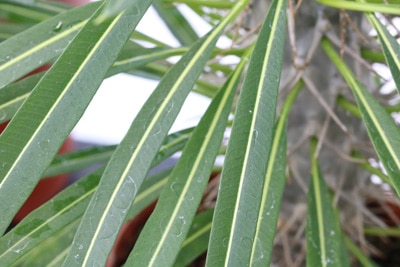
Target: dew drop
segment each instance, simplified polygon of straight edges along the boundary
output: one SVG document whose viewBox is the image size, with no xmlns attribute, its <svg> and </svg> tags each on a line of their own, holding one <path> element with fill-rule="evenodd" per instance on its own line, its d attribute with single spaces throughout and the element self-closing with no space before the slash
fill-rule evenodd
<svg viewBox="0 0 400 267">
<path fill-rule="evenodd" d="M 178 215 L 178 221 L 176 223 L 175 236 L 178 237 L 182 236 L 184 227 L 186 225 L 186 221 L 184 217 L 185 216 L 180 215 L 179 217 Z"/>
<path fill-rule="evenodd" d="M 58 32 L 62 29 L 63 23 L 62 21 L 58 21 L 56 25 L 54 26 L 52 30 L 54 31 L 52 32 Z"/>
<path fill-rule="evenodd" d="M 170 189 L 175 193 L 180 194 L 181 183 L 175 182 L 174 182 L 170 185 Z"/>
<path fill-rule="evenodd" d="M 48 138 L 47 140 L 39 141 L 38 144 L 42 149 L 46 149 L 49 145 L 50 141 Z"/>
<path fill-rule="evenodd" d="M 250 249 L 252 246 L 252 240 L 248 237 L 244 237 L 242 238 L 241 239 L 241 243 L 242 247 L 246 249 Z"/>
<path fill-rule="evenodd" d="M 247 219 L 252 222 L 253 222 L 257 220 L 257 212 L 253 210 L 250 210 L 246 212 Z"/>
<path fill-rule="evenodd" d="M 0 121 L 2 121 L 6 119 L 7 115 L 7 114 L 4 110 L 0 110 Z"/>
</svg>

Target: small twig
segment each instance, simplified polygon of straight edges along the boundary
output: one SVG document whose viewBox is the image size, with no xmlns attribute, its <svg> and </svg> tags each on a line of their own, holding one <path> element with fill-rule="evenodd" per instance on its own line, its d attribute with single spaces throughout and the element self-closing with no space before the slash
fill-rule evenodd
<svg viewBox="0 0 400 267">
<path fill-rule="evenodd" d="M 336 145 L 334 145 L 328 141 L 326 139 L 324 142 L 324 146 L 325 145 L 334 152 L 341 158 L 346 161 L 353 163 L 359 163 L 357 164 L 367 163 L 367 161 L 363 159 L 355 158 L 348 155 L 339 150 Z"/>
<path fill-rule="evenodd" d="M 346 20 L 352 28 L 358 35 L 365 44 L 369 43 L 368 42 L 368 39 L 361 31 L 351 18 L 345 10 L 343 14 Z"/>
<path fill-rule="evenodd" d="M 296 15 L 300 7 L 303 2 L 303 0 L 299 0 L 296 5 L 294 11 L 294 15 Z"/>
<path fill-rule="evenodd" d="M 308 76 L 309 75 L 303 75 L 303 79 L 307 88 L 316 98 L 321 105 L 325 110 L 331 117 L 339 127 L 341 130 L 347 134 L 349 134 L 349 132 L 347 128 L 344 124 L 337 116 L 332 109 L 327 103 L 322 96 L 318 91 L 316 87 L 312 81 Z"/>
<path fill-rule="evenodd" d="M 387 82 L 387 79 L 386 79 L 380 74 L 375 70 L 372 67 L 367 61 L 362 58 L 359 54 L 352 50 L 347 46 L 345 46 L 344 50 L 346 54 L 353 58 L 370 71 L 377 76 L 382 79 L 382 80 Z M 340 41 L 336 35 L 331 31 L 330 31 L 326 33 L 326 37 L 335 45 L 338 47 L 340 47 Z"/>
</svg>

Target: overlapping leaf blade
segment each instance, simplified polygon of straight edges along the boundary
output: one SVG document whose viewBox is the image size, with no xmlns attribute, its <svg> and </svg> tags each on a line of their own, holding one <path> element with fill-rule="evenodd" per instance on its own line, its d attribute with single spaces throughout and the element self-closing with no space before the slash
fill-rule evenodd
<svg viewBox="0 0 400 267">
<path fill-rule="evenodd" d="M 81 217 L 87 206 L 95 190 L 104 168 L 94 172 L 68 188 L 54 198 L 49 203 L 43 205 L 31 214 L 20 223 L 15 228 L 0 239 L 0 265 L 5 266 L 10 266 L 17 260 L 32 249 L 39 243 Z"/>
<path fill-rule="evenodd" d="M 97 187 L 100 177 L 104 170 L 103 168 L 90 174 L 59 194 L 48 203 L 45 204 L 35 211 L 25 219 L 9 233 L 0 239 L 0 265 L 8 266 L 16 260 L 23 256 L 39 243 L 64 227 L 81 217 Z M 139 191 L 138 195 L 128 213 L 128 218 L 131 218 L 156 199 L 165 183 L 170 170 L 166 170 L 156 174 L 146 179 Z M 191 134 L 191 129 L 187 129 L 179 132 L 168 135 L 153 161 L 151 166 L 153 167 L 183 148 Z"/>
<path fill-rule="evenodd" d="M 0 239 L 0 263 L 4 266 L 10 266 L 16 261 L 23 257 L 33 249 L 40 243 L 50 239 L 64 228 L 80 219 L 96 189 L 104 168 L 102 168 L 83 178 L 77 183 L 71 186 L 58 195 L 49 202 L 45 204 L 31 214 L 10 232 Z M 146 207 L 156 200 L 163 187 L 166 183 L 168 175 L 171 170 L 166 170 L 155 174 L 145 180 L 141 189 L 139 190 L 138 195 L 129 211 L 129 218 L 133 217 Z"/>
<path fill-rule="evenodd" d="M 100 3 L 93 3 L 61 14 L 47 20 L 1 43 L 0 44 L 0 88 L 21 77 L 52 59 L 59 55 L 73 38 L 86 23 L 88 17 L 95 12 Z"/>
<path fill-rule="evenodd" d="M 177 38 L 180 43 L 184 45 L 190 45 L 195 42 L 198 38 L 198 36 L 190 24 L 182 14 L 178 8 L 174 6 L 164 2 L 160 0 L 155 0 L 153 5 L 159 16 L 161 17 L 168 27 L 173 35 Z"/>
<path fill-rule="evenodd" d="M 398 195 L 400 195 L 400 130 L 391 117 L 376 100 L 355 78 L 348 67 L 336 52 L 328 40 L 324 39 L 322 45 L 325 51 L 341 73 L 352 91 L 361 112 L 363 120 L 375 150 L 383 164 L 391 180 L 391 183 Z"/>
<path fill-rule="evenodd" d="M 136 10 L 128 10 L 124 13 L 110 19 L 99 25 L 95 25 L 89 21 L 79 33 L 63 54 L 38 84 L 0 137 L 0 161 L 2 165 L 0 172 L 0 200 L 3 204 L 0 208 L 0 212 L 5 219 L 0 221 L 0 233 L 4 232 L 13 216 L 28 197 L 43 173 L 62 144 L 85 110 L 114 60 L 129 37 L 150 3 L 145 1 L 136 1 L 141 14 L 136 14 Z"/>
<path fill-rule="evenodd" d="M 283 192 L 284 186 L 286 179 L 286 125 L 290 109 L 298 93 L 303 85 L 302 81 L 299 81 L 287 98 L 281 112 L 280 117 L 277 122 L 274 131 L 274 137 L 269 158 L 261 201 L 261 205 L 258 213 L 257 226 L 251 255 L 250 266 L 269 266 L 273 245 Z"/>
<path fill-rule="evenodd" d="M 109 70 L 106 76 L 107 77 L 123 72 L 131 71 L 131 70 L 155 61 L 173 56 L 180 55 L 188 50 L 185 48 L 144 48 L 139 45 L 129 41 L 122 50 L 117 59 Z M 8 85 L 0 89 L 0 123 L 10 120 L 19 108 L 28 97 L 30 93 L 37 84 L 43 75 L 43 72 L 26 78 L 20 81 Z"/>
<path fill-rule="evenodd" d="M 181 59 L 178 63 L 173 66 L 160 82 L 156 89 L 146 102 L 132 124 L 129 130 L 109 162 L 101 180 L 98 188 L 85 214 L 74 240 L 73 246 L 63 266 L 79 265 L 84 266 L 92 266 L 98 261 L 103 262 L 111 249 L 129 207 L 136 195 L 137 191 L 148 171 L 152 160 L 161 144 L 162 140 L 172 125 L 183 103 L 201 72 L 218 38 L 230 20 L 240 11 L 244 4 L 240 2 L 237 7 L 233 9 L 231 14 L 212 31 L 196 43 Z"/>
<path fill-rule="evenodd" d="M 311 140 L 311 175 L 308 196 L 308 207 L 306 233 L 307 243 L 307 256 L 306 261 L 308 267 L 321 266 L 321 267 L 330 266 L 344 267 L 350 265 L 347 251 L 346 251 L 338 217 L 335 213 L 332 204 L 331 197 L 320 170 L 318 161 L 315 156 L 315 152 L 317 143 L 316 139 Z"/>
<path fill-rule="evenodd" d="M 353 1 L 341 0 L 318 0 L 316 1 L 325 5 L 337 8 L 352 10 L 362 11 L 367 12 L 378 12 L 397 15 L 400 15 L 400 5 L 398 4 L 392 4 L 370 3 L 361 3 Z"/>
<path fill-rule="evenodd" d="M 210 176 L 223 136 L 233 100 L 246 60 L 242 60 L 231 77 L 226 82 L 219 93 L 213 100 L 202 119 L 194 131 L 192 136 L 184 150 L 181 157 L 161 195 L 155 210 L 146 224 L 127 262 L 128 266 L 161 266 L 171 266 L 181 247 L 197 210 Z M 155 226 L 161 231 L 153 231 Z"/>
<path fill-rule="evenodd" d="M 382 24 L 373 13 L 371 13 L 366 15 L 377 32 L 380 42 L 382 46 L 385 57 L 393 78 L 397 87 L 397 90 L 400 94 L 400 46 L 397 41 Z"/>
<path fill-rule="evenodd" d="M 191 227 L 185 240 L 174 264 L 175 267 L 188 266 L 190 263 L 207 250 L 208 242 L 210 233 L 213 214 L 214 209 L 209 209 L 203 212 L 202 212 L 195 216 Z"/>
<path fill-rule="evenodd" d="M 276 102 L 279 85 L 285 35 L 286 11 L 286 1 L 277 1 L 272 3 L 256 44 L 240 96 L 225 161 L 213 222 L 207 259 L 207 266 L 249 266 L 257 224 L 257 217 L 260 207 L 260 202 L 273 135 L 273 130 L 275 123 L 275 112 Z"/>
</svg>

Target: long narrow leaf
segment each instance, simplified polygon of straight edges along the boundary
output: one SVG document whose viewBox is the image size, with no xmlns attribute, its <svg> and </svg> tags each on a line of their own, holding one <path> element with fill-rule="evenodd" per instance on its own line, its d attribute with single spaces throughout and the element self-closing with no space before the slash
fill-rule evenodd
<svg viewBox="0 0 400 267">
<path fill-rule="evenodd" d="M 322 176 L 317 158 L 315 158 L 315 152 L 317 144 L 316 138 L 311 140 L 311 175 L 308 196 L 308 208 L 306 232 L 307 246 L 307 257 L 306 261 L 308 267 L 321 266 L 321 267 L 330 266 L 344 267 L 350 265 L 347 252 L 344 248 L 344 242 L 339 222 L 338 217 L 333 208 L 332 203 L 328 189 Z"/>
<path fill-rule="evenodd" d="M 341 73 L 352 91 L 354 95 L 361 112 L 363 120 L 373 145 L 388 174 L 392 184 L 398 196 L 400 196 L 400 130 L 391 117 L 369 92 L 357 81 L 347 66 L 333 48 L 329 41 L 326 39 L 322 39 L 322 47 Z"/>
<path fill-rule="evenodd" d="M 400 93 L 400 45 L 397 41 L 388 31 L 376 17 L 374 13 L 368 13 L 367 17 L 371 23 L 378 34 L 379 39 L 382 46 L 385 57 L 393 78 L 397 87 L 398 92 Z"/>
<path fill-rule="evenodd" d="M 15 227 L 15 228 L 0 239 L 0 266 L 9 266 L 32 249 L 39 243 L 79 218 L 84 212 L 95 190 L 104 168 L 103 168 L 92 173 L 62 192 L 54 198 L 49 203 L 45 204 L 31 214 Z"/>
<path fill-rule="evenodd" d="M 0 88 L 21 77 L 52 59 L 61 54 L 61 53 L 67 45 L 85 24 L 89 16 L 99 7 L 99 3 L 94 3 L 61 14 L 45 21 L 1 43 L 0 44 Z"/>
<path fill-rule="evenodd" d="M 165 23 L 171 32 L 178 40 L 181 44 L 186 45 L 190 45 L 195 42 L 198 38 L 198 36 L 192 27 L 177 7 L 164 2 L 160 0 L 155 0 L 153 6 L 158 14 Z"/>
<path fill-rule="evenodd" d="M 0 266 L 8 266 L 38 244 L 51 235 L 75 220 L 81 217 L 97 187 L 100 177 L 104 170 L 103 168 L 88 175 L 56 196 L 49 202 L 45 204 L 31 214 L 21 222 L 11 231 L 4 236 L 0 238 Z M 131 218 L 156 199 L 161 191 L 166 182 L 165 177 L 171 172 L 167 170 L 151 176 L 144 181 L 143 185 L 140 189 L 138 195 L 128 213 L 128 218 Z M 154 159 L 151 166 L 154 167 L 164 160 L 183 148 L 190 134 L 190 130 L 185 130 L 169 135 L 166 138 L 163 145 Z"/>
<path fill-rule="evenodd" d="M 60 262 L 64 259 L 70 247 L 70 245 L 73 239 L 74 233 L 79 225 L 80 219 L 77 219 L 64 227 L 54 234 L 35 247 L 16 262 L 11 265 L 6 266 L 21 267 L 29 267 L 44 266 L 42 267 L 60 266 Z"/>
<path fill-rule="evenodd" d="M 400 15 L 400 5 L 398 4 L 390 4 L 368 3 L 360 3 L 352 1 L 342 0 L 318 0 L 316 1 L 320 3 L 329 6 L 342 9 L 354 10 L 366 12 L 379 12 L 389 14 Z"/>
<path fill-rule="evenodd" d="M 44 74 L 36 74 L 20 81 L 9 85 L 5 87 L 0 89 L 0 124 L 10 120 L 15 114 L 19 108 L 27 98 L 32 90 L 37 84 L 43 75 Z"/>
<path fill-rule="evenodd" d="M 174 267 L 187 266 L 194 260 L 203 253 L 206 252 L 208 244 L 213 214 L 214 209 L 209 209 L 195 216 L 191 227 L 185 240 L 174 264 Z"/>
<path fill-rule="evenodd" d="M 285 35 L 286 11 L 286 1 L 277 0 L 272 3 L 266 19 L 262 28 L 252 55 L 249 67 L 240 96 L 228 147 L 214 216 L 207 260 L 207 266 L 248 266 L 250 262 L 257 224 L 257 220 L 261 203 L 262 191 L 266 174 L 267 163 L 273 137 L 273 130 L 275 122 L 275 110 L 279 85 Z"/>
<path fill-rule="evenodd" d="M 163 139 L 172 125 L 183 103 L 201 72 L 218 38 L 228 22 L 241 10 L 243 3 L 235 8 L 218 27 L 196 43 L 164 77 L 147 101 L 133 122 L 129 130 L 109 162 L 101 180 L 98 188 L 86 212 L 76 235 L 73 246 L 63 266 L 79 265 L 84 266 L 91 266 L 99 262 L 105 262 L 106 256 L 110 251 L 126 215 L 127 210 L 134 199 L 139 188 L 150 167 L 151 162 Z"/>
<path fill-rule="evenodd" d="M 185 238 L 202 197 L 217 156 L 233 100 L 246 60 L 242 60 L 236 70 L 224 85 L 219 93 L 213 100 L 202 119 L 194 131 L 192 136 L 184 150 L 182 155 L 159 199 L 156 208 L 143 229 L 134 249 L 127 261 L 127 265 L 132 266 L 168 266 L 172 265 Z M 154 231 L 154 227 L 158 227 L 161 231 Z"/>
<path fill-rule="evenodd" d="M 3 204 L 0 208 L 0 213 L 5 219 L 0 220 L 0 233 L 4 232 L 13 216 L 28 197 L 30 193 L 68 135 L 82 115 L 114 60 L 136 26 L 140 19 L 135 10 L 128 10 L 98 26 L 88 22 L 75 38 L 52 68 L 41 80 L 0 137 L 0 161 L 2 165 L 0 172 L 0 200 Z M 142 16 L 150 3 L 145 1 L 139 1 L 138 6 Z"/>
<path fill-rule="evenodd" d="M 107 73 L 106 77 L 108 77 L 118 73 L 130 71 L 131 70 L 155 61 L 173 56 L 180 55 L 188 50 L 185 48 L 144 48 L 139 45 L 129 41 L 122 50 L 117 59 Z M 8 85 L 0 89 L 0 123 L 10 120 L 14 115 L 18 109 L 28 97 L 30 93 L 37 84 L 44 73 L 40 73 L 26 78 L 20 81 Z"/>
<path fill-rule="evenodd" d="M 300 81 L 288 96 L 282 109 L 280 117 L 276 124 L 272 145 L 267 168 L 260 208 L 257 221 L 257 225 L 251 256 L 251 266 L 268 266 L 270 263 L 274 240 L 284 186 L 286 179 L 286 125 L 290 109 L 296 97 L 303 85 L 303 81 Z"/>
</svg>

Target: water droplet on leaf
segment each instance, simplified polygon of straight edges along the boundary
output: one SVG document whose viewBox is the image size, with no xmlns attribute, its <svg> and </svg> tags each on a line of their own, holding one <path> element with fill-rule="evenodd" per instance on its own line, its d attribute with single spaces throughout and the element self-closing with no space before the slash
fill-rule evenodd
<svg viewBox="0 0 400 267">
<path fill-rule="evenodd" d="M 63 24 L 63 22 L 62 21 L 58 21 L 56 25 L 53 27 L 53 31 L 56 32 L 57 32 L 61 31 Z"/>
</svg>

